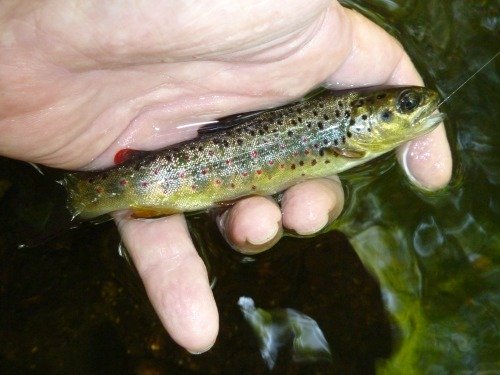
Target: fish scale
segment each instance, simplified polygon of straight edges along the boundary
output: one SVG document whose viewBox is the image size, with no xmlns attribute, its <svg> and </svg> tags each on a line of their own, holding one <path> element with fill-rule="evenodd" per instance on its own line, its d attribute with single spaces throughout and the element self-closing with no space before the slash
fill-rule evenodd
<svg viewBox="0 0 500 375">
<path fill-rule="evenodd" d="M 202 210 L 249 195 L 272 195 L 304 180 L 336 174 L 391 150 L 399 144 L 429 131 L 442 119 L 441 115 L 432 115 L 439 98 L 434 91 L 419 87 L 399 87 L 380 90 L 354 91 L 341 93 L 326 89 L 311 98 L 276 108 L 255 113 L 229 117 L 220 121 L 217 128 L 209 130 L 202 129 L 198 138 L 180 143 L 155 152 L 140 153 L 121 164 L 103 171 L 67 173 L 64 180 L 68 193 L 68 206 L 74 216 L 93 218 L 113 211 L 131 209 L 138 216 L 147 217 Z"/>
</svg>

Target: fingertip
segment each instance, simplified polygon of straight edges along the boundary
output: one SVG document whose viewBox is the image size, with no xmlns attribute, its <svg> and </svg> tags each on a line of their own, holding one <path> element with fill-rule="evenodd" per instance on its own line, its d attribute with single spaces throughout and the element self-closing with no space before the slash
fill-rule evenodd
<svg viewBox="0 0 500 375">
<path fill-rule="evenodd" d="M 151 298 L 159 301 L 154 304 L 161 320 L 173 340 L 192 354 L 200 354 L 210 349 L 215 344 L 219 328 L 219 319 L 217 309 L 208 280 L 208 278 L 201 280 L 198 275 L 207 273 L 204 264 L 201 260 L 196 262 L 189 262 L 184 269 L 179 269 L 179 280 L 171 279 L 168 286 L 162 289 L 159 296 Z"/>
<path fill-rule="evenodd" d="M 228 210 L 222 214 L 218 221 L 219 228 L 230 245 L 236 250 L 246 254 L 253 254 L 261 252 L 271 248 L 274 244 L 278 242 L 282 235 L 281 214 L 280 208 L 272 199 L 260 196 L 256 196 L 241 200 Z"/>
<path fill-rule="evenodd" d="M 451 181 L 453 163 L 451 152 L 443 123 L 430 133 L 409 142 L 399 148 L 397 152 L 398 160 L 410 181 L 420 188 L 431 191 L 435 191 L 443 188 Z"/>
<path fill-rule="evenodd" d="M 284 195 L 282 202 L 283 222 L 284 227 L 294 231 L 300 235 L 308 235 L 318 232 L 340 215 L 344 204 L 344 196 L 342 187 L 338 179 L 319 179 L 305 182 L 296 185 L 287 190 Z"/>
</svg>

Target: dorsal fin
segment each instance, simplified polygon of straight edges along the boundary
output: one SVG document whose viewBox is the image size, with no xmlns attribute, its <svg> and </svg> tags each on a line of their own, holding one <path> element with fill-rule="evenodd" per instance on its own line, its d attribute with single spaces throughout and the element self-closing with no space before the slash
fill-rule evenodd
<svg viewBox="0 0 500 375">
<path fill-rule="evenodd" d="M 217 120 L 217 122 L 212 122 L 202 126 L 198 130 L 198 134 L 201 135 L 209 134 L 234 127 L 240 124 L 245 121 L 251 120 L 251 119 L 256 117 L 260 114 L 266 110 L 259 110 L 257 111 L 253 111 L 240 114 L 235 114 L 223 117 Z"/>
</svg>

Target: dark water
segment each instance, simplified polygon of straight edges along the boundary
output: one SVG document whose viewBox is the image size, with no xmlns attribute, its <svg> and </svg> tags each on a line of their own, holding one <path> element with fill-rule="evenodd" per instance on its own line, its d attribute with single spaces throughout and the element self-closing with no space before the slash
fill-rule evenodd
<svg viewBox="0 0 500 375">
<path fill-rule="evenodd" d="M 251 296 L 263 309 L 293 308 L 317 320 L 330 346 L 332 362 L 294 364 L 290 347 L 284 347 L 278 357 L 275 373 L 419 373 L 437 374 L 458 373 L 492 373 L 499 371 L 500 257 L 500 175 L 499 80 L 497 59 L 482 71 L 441 108 L 449 115 L 446 124 L 455 162 L 454 180 L 445 191 L 433 194 L 422 193 L 408 184 L 391 156 L 342 177 L 348 189 L 347 211 L 335 226 L 349 237 L 333 232 L 309 239 L 286 238 L 272 251 L 249 263 L 242 263 L 242 257 L 227 249 L 211 223 L 199 215 L 189 220 L 199 248 L 209 263 L 210 274 L 216 279 L 214 292 L 221 312 L 221 332 L 215 348 L 201 356 L 192 356 L 177 348 L 164 333 L 147 300 L 138 278 L 117 252 L 119 239 L 112 224 L 85 227 L 64 234 L 40 248 L 16 250 L 17 236 L 43 226 L 52 203 L 46 199 L 54 184 L 20 163 L 0 158 L 0 373 L 210 373 L 269 373 L 259 354 L 259 341 L 243 318 L 236 303 L 241 295 Z M 381 1 L 347 2 L 393 33 L 409 52 L 429 86 L 437 88 L 445 97 L 497 52 L 499 9 L 497 1 Z M 40 194 L 33 199 L 33 185 L 40 186 Z"/>
</svg>

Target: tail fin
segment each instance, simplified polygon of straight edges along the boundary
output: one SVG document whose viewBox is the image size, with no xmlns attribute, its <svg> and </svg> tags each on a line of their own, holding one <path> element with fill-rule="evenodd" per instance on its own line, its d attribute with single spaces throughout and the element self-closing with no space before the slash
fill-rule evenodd
<svg viewBox="0 0 500 375">
<path fill-rule="evenodd" d="M 42 244 L 66 231 L 79 225 L 78 221 L 72 220 L 72 216 L 66 207 L 66 192 L 64 187 L 55 182 L 61 177 L 61 172 L 54 170 L 37 166 L 33 167 L 23 162 L 0 158 L 0 184 L 6 188 L 0 191 L 0 222 L 7 231 L 8 235 L 13 237 L 13 241 L 20 247 L 34 247 Z"/>
</svg>

